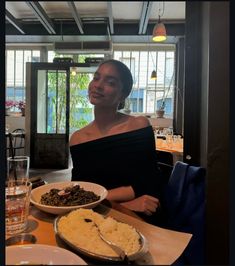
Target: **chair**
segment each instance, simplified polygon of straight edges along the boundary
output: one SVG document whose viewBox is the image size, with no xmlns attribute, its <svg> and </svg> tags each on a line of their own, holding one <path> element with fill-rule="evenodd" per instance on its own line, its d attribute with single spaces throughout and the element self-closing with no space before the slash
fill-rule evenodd
<svg viewBox="0 0 235 266">
<path fill-rule="evenodd" d="M 191 166 L 185 163 L 179 161 L 175 164 L 164 194 L 164 200 L 163 202 L 166 215 L 166 228 L 178 231 L 192 233 L 193 235 L 189 244 L 179 259 L 175 263 L 175 265 L 200 265 L 204 264 L 204 241 L 205 219 L 205 169 L 201 167 Z"/>
<path fill-rule="evenodd" d="M 169 165 L 173 166 L 173 156 L 171 152 L 164 151 L 158 150 L 156 150 L 158 162 L 159 162 Z"/>
<path fill-rule="evenodd" d="M 166 183 L 168 183 L 168 181 L 173 169 L 173 157 L 172 153 L 163 151 L 156 150 L 157 156 L 157 161 L 158 167 Z"/>
<path fill-rule="evenodd" d="M 7 157 L 12 157 L 14 153 L 13 144 L 13 138 L 11 133 L 7 133 L 6 136 L 6 142 L 7 148 L 6 146 L 7 152 Z"/>
<path fill-rule="evenodd" d="M 25 131 L 26 130 L 18 128 L 20 129 L 16 129 L 11 132 L 12 143 L 13 155 L 13 156 L 20 155 L 16 153 L 18 152 L 17 151 L 23 150 L 24 152 L 25 144 Z"/>
</svg>

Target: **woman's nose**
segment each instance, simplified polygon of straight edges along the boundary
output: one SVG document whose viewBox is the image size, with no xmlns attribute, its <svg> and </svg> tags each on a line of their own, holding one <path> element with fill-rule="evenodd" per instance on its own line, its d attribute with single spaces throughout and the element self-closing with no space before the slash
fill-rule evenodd
<svg viewBox="0 0 235 266">
<path fill-rule="evenodd" d="M 102 79 L 98 79 L 100 80 L 96 80 L 94 83 L 94 86 L 99 89 L 103 89 L 103 87 L 104 83 Z"/>
</svg>

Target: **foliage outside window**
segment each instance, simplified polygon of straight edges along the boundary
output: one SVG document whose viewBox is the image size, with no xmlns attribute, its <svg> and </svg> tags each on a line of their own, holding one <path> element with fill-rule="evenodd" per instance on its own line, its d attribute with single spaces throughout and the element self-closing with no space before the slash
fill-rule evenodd
<svg viewBox="0 0 235 266">
<path fill-rule="evenodd" d="M 50 72 L 48 75 L 48 120 L 47 129 L 48 133 L 65 133 L 66 109 L 66 75 L 63 73 L 58 73 L 58 75 Z M 69 119 L 70 129 L 71 132 L 75 130 L 83 127 L 88 124 L 87 116 L 91 114 L 92 110 L 89 106 L 88 100 L 86 96 L 87 87 L 89 82 L 89 73 L 81 73 L 74 76 L 70 74 L 70 115 Z"/>
</svg>

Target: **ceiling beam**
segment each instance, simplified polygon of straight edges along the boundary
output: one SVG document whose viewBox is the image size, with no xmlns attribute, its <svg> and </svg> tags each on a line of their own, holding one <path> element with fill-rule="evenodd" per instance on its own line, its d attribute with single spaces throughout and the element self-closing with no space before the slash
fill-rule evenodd
<svg viewBox="0 0 235 266">
<path fill-rule="evenodd" d="M 81 34 L 84 34 L 82 21 L 81 20 L 80 16 L 79 16 L 75 5 L 73 1 L 69 1 L 67 2 L 70 9 L 72 13 L 74 19 L 78 27 Z"/>
<path fill-rule="evenodd" d="M 52 44 L 56 42 L 60 42 L 61 40 L 61 36 L 59 35 L 46 35 L 48 36 L 42 35 L 41 36 L 35 35 L 27 35 L 9 36 L 9 35 L 5 37 L 5 41 L 6 45 L 21 45 L 28 44 L 47 45 Z M 126 35 L 113 35 L 112 38 L 112 42 L 115 43 L 148 43 L 150 39 L 150 35 L 134 35 L 130 36 Z M 77 36 L 72 35 L 68 36 L 64 36 L 64 41 L 68 42 L 83 41 L 108 41 L 109 37 L 106 35 L 85 35 Z M 177 42 L 179 38 L 176 36 L 167 36 L 167 40 L 162 44 L 160 45 L 173 44 L 177 43 Z"/>
<path fill-rule="evenodd" d="M 38 2 L 34 1 L 26 1 L 27 5 L 31 8 L 37 17 L 46 29 L 50 34 L 56 34 L 54 27 L 54 26 L 51 20 L 47 15 L 46 13 Z"/>
<path fill-rule="evenodd" d="M 25 33 L 22 27 L 21 23 L 19 23 L 13 15 L 7 10 L 5 10 L 5 18 L 19 31 L 23 34 L 25 34 Z"/>
<path fill-rule="evenodd" d="M 110 31 L 111 34 L 114 34 L 114 28 L 113 19 L 112 6 L 112 2 L 107 2 L 108 12 L 109 23 Z"/>
<path fill-rule="evenodd" d="M 83 22 L 84 34 L 81 34 L 74 20 L 67 22 L 63 21 L 63 38 L 66 38 L 66 36 L 73 35 L 73 37 L 86 35 L 87 36 L 91 35 L 95 36 L 104 35 L 110 36 L 107 33 L 107 23 L 96 23 L 94 28 L 94 24 L 86 23 Z M 111 36 L 120 36 L 118 35 L 133 36 L 138 35 L 138 31 L 139 23 L 138 22 L 134 23 L 115 23 L 115 33 Z M 22 24 L 27 35 L 26 37 L 30 37 L 30 35 L 35 36 L 40 36 L 40 35 L 44 36 L 49 35 L 39 21 L 35 23 L 22 23 Z M 164 23 L 168 34 L 168 36 L 175 36 L 177 37 L 185 35 L 185 22 L 177 23 L 168 23 Z M 5 36 L 14 36 L 17 40 L 17 36 L 22 36 L 16 28 L 11 24 L 7 22 L 5 25 Z M 140 37 L 144 37 L 146 35 L 152 35 L 152 33 L 155 23 L 149 23 L 145 35 L 139 34 Z M 61 38 L 60 30 L 61 26 L 60 21 L 55 21 L 54 23 L 57 34 Z"/>
<path fill-rule="evenodd" d="M 147 10 L 146 13 L 145 18 L 142 29 L 142 34 L 145 34 L 146 32 L 147 26 L 148 26 L 150 14 L 153 2 L 152 4 L 152 2 L 148 2 Z"/>
<path fill-rule="evenodd" d="M 138 34 L 142 34 L 143 28 L 144 23 L 147 10 L 148 4 L 148 2 L 143 2 L 142 7 L 142 8 L 139 24 L 139 29 Z"/>
</svg>

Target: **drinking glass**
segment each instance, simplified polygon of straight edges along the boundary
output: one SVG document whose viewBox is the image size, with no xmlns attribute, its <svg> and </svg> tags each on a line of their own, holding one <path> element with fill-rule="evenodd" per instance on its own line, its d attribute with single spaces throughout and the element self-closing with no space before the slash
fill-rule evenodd
<svg viewBox="0 0 235 266">
<path fill-rule="evenodd" d="M 6 235 L 14 235 L 22 232 L 26 230 L 27 226 L 28 216 L 29 213 L 30 195 L 32 187 L 32 183 L 27 181 L 23 179 L 18 180 L 14 180 L 10 179 L 5 182 L 5 217 Z"/>
<path fill-rule="evenodd" d="M 15 156 L 13 157 L 8 157 L 7 160 L 7 179 L 10 180 L 24 180 L 28 181 L 29 177 L 29 166 L 30 158 L 27 156 Z"/>
<path fill-rule="evenodd" d="M 173 146 L 173 138 L 171 134 L 167 134 L 166 137 L 166 142 L 169 149 L 170 147 L 170 150 Z"/>
</svg>

